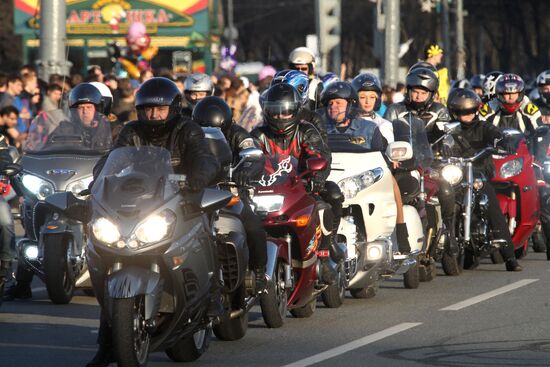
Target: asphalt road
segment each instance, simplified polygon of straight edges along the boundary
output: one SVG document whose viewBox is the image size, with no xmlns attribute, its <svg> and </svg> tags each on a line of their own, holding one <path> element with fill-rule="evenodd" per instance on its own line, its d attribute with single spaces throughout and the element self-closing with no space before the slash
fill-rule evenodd
<svg viewBox="0 0 550 367">
<path fill-rule="evenodd" d="M 374 299 L 356 300 L 348 297 L 340 309 L 326 309 L 320 301 L 315 313 L 310 319 L 295 319 L 289 316 L 281 329 L 266 329 L 257 306 L 251 310 L 248 334 L 241 340 L 234 342 L 221 342 L 213 337 L 208 351 L 196 362 L 189 364 L 175 364 L 163 353 L 151 353 L 149 366 L 283 366 L 288 367 L 331 366 L 550 366 L 550 294 L 548 285 L 550 280 L 550 265 L 543 254 L 530 253 L 521 262 L 525 270 L 520 273 L 504 272 L 504 265 L 493 265 L 486 261 L 476 270 L 463 272 L 459 277 L 448 277 L 438 268 L 438 277 L 430 283 L 422 283 L 417 290 L 405 290 L 400 277 L 385 281 Z M 0 309 L 0 367 L 21 366 L 83 366 L 95 354 L 99 308 L 94 298 L 78 294 L 70 305 L 54 305 L 48 299 L 42 283 L 37 280 L 34 284 L 33 301 L 4 302 Z"/>
</svg>

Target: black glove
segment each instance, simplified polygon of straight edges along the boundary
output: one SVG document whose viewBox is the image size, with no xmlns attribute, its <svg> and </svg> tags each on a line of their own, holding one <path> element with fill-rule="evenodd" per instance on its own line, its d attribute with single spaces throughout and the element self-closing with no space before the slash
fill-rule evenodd
<svg viewBox="0 0 550 367">
<path fill-rule="evenodd" d="M 189 178 L 187 182 L 188 186 L 191 191 L 200 191 L 204 189 L 205 189 L 209 182 L 208 181 L 204 176 L 200 175 L 193 175 L 193 176 Z"/>
<path fill-rule="evenodd" d="M 314 193 L 318 193 L 324 190 L 325 184 L 325 179 L 323 178 L 319 175 L 313 175 L 311 179 L 311 185 L 313 194 Z"/>
<path fill-rule="evenodd" d="M 242 186 L 247 186 L 249 183 L 251 179 L 250 175 L 250 171 L 246 169 L 240 169 L 233 173 L 233 180 L 237 185 Z"/>
</svg>

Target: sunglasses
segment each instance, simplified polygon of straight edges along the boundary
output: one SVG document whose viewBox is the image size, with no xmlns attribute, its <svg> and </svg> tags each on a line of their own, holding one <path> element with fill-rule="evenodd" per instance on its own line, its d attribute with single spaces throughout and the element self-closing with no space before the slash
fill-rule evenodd
<svg viewBox="0 0 550 367">
<path fill-rule="evenodd" d="M 296 66 L 295 65 L 294 70 L 299 71 L 305 72 L 307 73 L 309 68 L 307 67 L 309 66 Z"/>
</svg>

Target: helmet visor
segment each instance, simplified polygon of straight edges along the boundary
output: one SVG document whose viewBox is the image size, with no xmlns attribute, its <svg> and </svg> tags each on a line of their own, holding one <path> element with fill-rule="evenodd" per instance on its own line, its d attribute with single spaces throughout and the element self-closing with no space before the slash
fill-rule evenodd
<svg viewBox="0 0 550 367">
<path fill-rule="evenodd" d="M 290 118 L 296 114 L 300 106 L 299 102 L 285 101 L 277 101 L 273 102 L 269 101 L 265 101 L 263 107 L 264 113 L 272 117 L 279 116 L 283 117 L 287 116 Z"/>
</svg>

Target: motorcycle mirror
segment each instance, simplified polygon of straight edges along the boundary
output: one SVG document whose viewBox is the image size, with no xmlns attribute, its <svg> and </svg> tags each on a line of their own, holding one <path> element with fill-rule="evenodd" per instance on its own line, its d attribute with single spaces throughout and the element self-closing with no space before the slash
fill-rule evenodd
<svg viewBox="0 0 550 367">
<path fill-rule="evenodd" d="M 220 190 L 207 188 L 203 191 L 200 203 L 200 207 L 203 211 L 208 212 L 212 212 L 216 210 L 221 209 L 229 203 L 233 196 L 230 192 L 224 190 Z"/>
<path fill-rule="evenodd" d="M 328 161 L 324 158 L 318 157 L 320 158 L 309 158 L 306 162 L 306 167 L 307 171 L 314 172 L 322 171 L 326 169 L 328 165 Z"/>
<path fill-rule="evenodd" d="M 407 142 L 397 141 L 389 144 L 386 150 L 386 154 L 389 159 L 395 162 L 399 162 L 408 160 L 413 158 L 413 150 L 411 144 Z"/>
<path fill-rule="evenodd" d="M 258 159 L 262 157 L 263 157 L 263 153 L 260 149 L 253 147 L 249 147 L 251 148 L 246 148 L 242 150 L 239 152 L 239 156 L 241 160 L 248 159 Z"/>
<path fill-rule="evenodd" d="M 22 168 L 19 164 L 13 163 L 9 164 L 7 164 L 2 170 L 2 174 L 6 176 L 10 176 L 11 177 L 17 175 L 20 171 L 21 173 Z"/>
<path fill-rule="evenodd" d="M 449 122 L 444 125 L 443 131 L 446 133 L 450 133 L 452 132 L 460 126 L 460 123 L 458 122 Z"/>
</svg>

